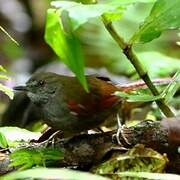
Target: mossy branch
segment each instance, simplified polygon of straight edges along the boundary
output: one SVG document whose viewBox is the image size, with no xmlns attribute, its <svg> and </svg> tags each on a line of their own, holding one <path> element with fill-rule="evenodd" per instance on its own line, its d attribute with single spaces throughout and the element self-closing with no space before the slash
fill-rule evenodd
<svg viewBox="0 0 180 180">
<path fill-rule="evenodd" d="M 158 96 L 159 94 L 158 90 L 157 89 L 152 82 L 147 72 L 143 67 L 138 58 L 134 52 L 132 46 L 132 44 L 129 44 L 126 42 L 124 40 L 121 36 L 119 36 L 117 32 L 114 28 L 112 24 L 112 22 L 107 21 L 105 17 L 103 16 L 102 15 L 102 20 L 103 22 L 105 27 L 112 37 L 117 43 L 119 46 L 123 51 L 123 52 L 134 67 L 142 80 L 144 81 L 152 93 L 153 95 Z M 170 108 L 168 106 L 165 102 L 164 99 L 160 99 L 156 101 L 157 104 L 163 113 L 166 117 L 173 117 L 174 115 Z"/>
</svg>

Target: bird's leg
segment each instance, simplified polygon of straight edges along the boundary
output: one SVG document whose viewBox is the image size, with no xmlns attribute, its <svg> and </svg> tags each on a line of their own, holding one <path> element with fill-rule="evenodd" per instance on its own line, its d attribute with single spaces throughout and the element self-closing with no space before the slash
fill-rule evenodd
<svg viewBox="0 0 180 180">
<path fill-rule="evenodd" d="M 47 127 L 47 128 L 39 138 L 38 140 L 31 140 L 32 143 L 39 143 L 43 142 L 48 139 L 50 139 L 48 138 L 58 130 L 52 129 L 54 128 Z"/>
<path fill-rule="evenodd" d="M 118 144 L 122 146 L 122 143 L 120 141 L 120 137 L 122 133 L 121 132 L 122 125 L 121 122 L 119 115 L 119 113 L 116 114 L 117 122 L 117 128 L 116 139 L 118 143 Z"/>
<path fill-rule="evenodd" d="M 54 132 L 49 138 L 39 144 L 43 144 L 44 145 L 45 144 L 46 148 L 51 140 L 52 141 L 52 145 L 54 145 L 54 138 L 57 137 L 58 134 L 62 132 L 59 130 L 55 132 Z"/>
<path fill-rule="evenodd" d="M 118 112 L 116 116 L 117 118 L 117 128 L 116 139 L 119 145 L 123 146 L 122 141 L 121 143 L 120 138 L 122 138 L 123 142 L 127 145 L 131 145 L 128 141 L 126 137 L 124 135 L 123 130 L 125 126 L 126 125 L 122 125 L 121 122 L 121 120 Z"/>
</svg>

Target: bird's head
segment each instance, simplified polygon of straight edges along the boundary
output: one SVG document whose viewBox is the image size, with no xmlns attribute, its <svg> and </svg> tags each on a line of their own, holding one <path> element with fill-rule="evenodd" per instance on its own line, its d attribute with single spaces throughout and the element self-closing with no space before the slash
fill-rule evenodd
<svg viewBox="0 0 180 180">
<path fill-rule="evenodd" d="M 39 105 L 47 103 L 49 100 L 49 99 L 53 97 L 55 93 L 57 88 L 61 86 L 61 85 L 58 81 L 58 75 L 54 73 L 46 72 L 39 72 L 41 73 L 36 73 L 27 81 L 25 86 L 18 86 L 14 87 L 14 90 L 27 92 L 28 97 L 30 98 L 32 102 Z"/>
</svg>

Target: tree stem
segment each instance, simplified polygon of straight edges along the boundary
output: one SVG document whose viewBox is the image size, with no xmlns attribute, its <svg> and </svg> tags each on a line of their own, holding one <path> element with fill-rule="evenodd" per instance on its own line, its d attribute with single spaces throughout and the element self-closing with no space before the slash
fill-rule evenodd
<svg viewBox="0 0 180 180">
<path fill-rule="evenodd" d="M 104 25 L 107 30 L 111 35 L 115 41 L 116 41 L 119 46 L 123 51 L 123 52 L 129 60 L 134 67 L 141 78 L 146 84 L 152 93 L 152 94 L 156 96 L 160 94 L 152 82 L 147 72 L 143 67 L 138 58 L 134 52 L 131 44 L 126 43 L 124 40 L 121 36 L 120 37 L 114 28 L 112 24 L 112 22 L 108 22 L 105 17 L 102 16 L 102 20 L 104 24 Z M 170 108 L 167 106 L 164 100 L 165 99 L 160 99 L 156 101 L 157 104 L 163 113 L 166 117 L 173 117 L 174 115 Z"/>
</svg>

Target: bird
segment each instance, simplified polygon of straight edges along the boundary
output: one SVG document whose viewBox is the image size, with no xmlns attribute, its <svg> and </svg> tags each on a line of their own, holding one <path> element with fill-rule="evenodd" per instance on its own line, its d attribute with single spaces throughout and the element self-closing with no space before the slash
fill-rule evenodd
<svg viewBox="0 0 180 180">
<path fill-rule="evenodd" d="M 40 72 L 32 75 L 32 77 L 27 81 L 25 86 L 17 86 L 13 89 L 17 91 L 22 91 L 26 92 L 31 101 L 39 108 L 43 116 L 43 120 L 44 120 L 46 124 L 55 129 L 63 131 L 63 137 L 69 137 L 94 128 L 97 128 L 104 124 L 109 117 L 117 114 L 121 106 L 121 98 L 115 95 L 114 93 L 122 89 L 114 83 L 108 78 L 95 75 L 86 75 L 86 79 L 89 87 L 89 92 L 86 91 L 76 77 L 62 75 L 50 72 Z"/>
</svg>

